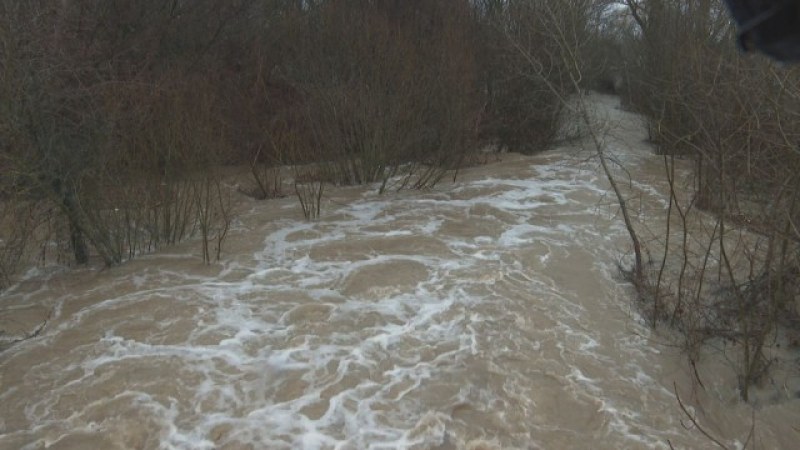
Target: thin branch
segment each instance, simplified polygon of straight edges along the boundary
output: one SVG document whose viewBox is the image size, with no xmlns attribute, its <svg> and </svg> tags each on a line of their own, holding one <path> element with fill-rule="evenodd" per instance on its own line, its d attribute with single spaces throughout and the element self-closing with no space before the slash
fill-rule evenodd
<svg viewBox="0 0 800 450">
<path fill-rule="evenodd" d="M 693 414 L 691 414 L 683 403 L 679 395 L 676 383 L 673 383 L 674 391 L 675 396 L 682 411 L 686 415 L 693 426 L 699 431 L 708 439 L 715 444 L 721 448 L 727 450 L 732 450 L 722 443 L 712 435 L 703 428 L 697 421 Z M 689 429 L 691 428 L 684 424 L 684 428 Z"/>
</svg>

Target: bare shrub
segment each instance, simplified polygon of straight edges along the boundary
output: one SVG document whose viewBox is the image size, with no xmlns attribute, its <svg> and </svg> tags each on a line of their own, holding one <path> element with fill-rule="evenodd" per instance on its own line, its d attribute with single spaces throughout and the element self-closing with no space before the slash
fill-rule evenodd
<svg viewBox="0 0 800 450">
<path fill-rule="evenodd" d="M 0 202 L 0 291 L 8 287 L 11 283 L 31 242 L 31 231 L 34 227 L 34 208 L 29 204 L 21 203 L 12 198 L 2 198 Z"/>
<path fill-rule="evenodd" d="M 318 174 L 313 171 L 307 171 L 299 168 L 294 182 L 295 192 L 299 200 L 303 214 L 306 220 L 315 220 L 321 217 L 321 209 L 322 197 L 324 189 L 324 181 L 320 179 Z"/>
<path fill-rule="evenodd" d="M 338 184 L 364 184 L 377 182 L 381 191 L 388 189 L 394 176 L 402 177 L 398 187 L 427 187 L 442 177 L 431 175 L 430 166 L 446 169 L 456 167 L 469 146 L 477 109 L 471 101 L 475 87 L 468 74 L 474 73 L 469 48 L 464 45 L 470 40 L 464 22 L 469 20 L 468 9 L 459 2 L 454 10 L 439 2 L 418 2 L 401 7 L 386 1 L 360 5 L 332 0 L 323 4 L 307 17 L 307 21 L 295 40 L 298 58 L 291 63 L 296 86 L 304 92 L 304 129 L 309 131 L 311 146 L 316 150 L 315 161 L 325 161 Z"/>
<path fill-rule="evenodd" d="M 641 242 L 635 229 L 628 205 L 628 200 L 621 190 L 611 169 L 612 156 L 608 154 L 602 118 L 597 116 L 588 105 L 584 88 L 584 71 L 589 71 L 582 63 L 578 56 L 587 46 L 591 36 L 591 19 L 596 13 L 596 8 L 605 4 L 589 0 L 572 0 L 568 2 L 545 1 L 539 2 L 521 2 L 517 4 L 525 14 L 538 19 L 536 31 L 540 39 L 549 39 L 549 45 L 553 50 L 542 55 L 531 53 L 527 47 L 520 44 L 519 37 L 511 32 L 507 32 L 507 39 L 517 50 L 527 65 L 527 75 L 540 81 L 561 104 L 560 108 L 572 113 L 588 139 L 591 149 L 596 157 L 613 192 L 633 248 L 634 262 L 627 275 L 635 286 L 642 284 L 644 267 Z M 561 71 L 561 77 L 558 82 L 551 81 L 552 71 Z"/>
<path fill-rule="evenodd" d="M 649 116 L 651 135 L 665 157 L 665 173 L 670 185 L 670 206 L 667 211 L 667 224 L 674 223 L 678 236 L 673 246 L 673 230 L 668 226 L 659 245 L 663 253 L 657 275 L 651 282 L 652 321 L 666 320 L 684 333 L 687 349 L 720 340 L 733 343 L 737 353 L 735 369 L 739 379 L 742 399 L 750 400 L 750 389 L 766 375 L 771 362 L 769 347 L 779 341 L 783 328 L 797 328 L 799 322 L 784 318 L 797 316 L 798 270 L 800 266 L 800 241 L 794 229 L 798 216 L 797 197 L 800 190 L 800 156 L 796 149 L 800 130 L 800 85 L 797 70 L 778 69 L 764 59 L 742 57 L 734 48 L 734 32 L 720 1 L 693 2 L 678 0 L 643 2 L 628 0 L 628 7 L 641 32 L 628 37 L 636 56 L 628 61 L 631 71 L 630 105 Z M 678 186 L 674 170 L 676 157 L 690 157 L 694 163 L 694 183 L 690 186 Z"/>
<path fill-rule="evenodd" d="M 47 202 L 60 210 L 76 264 L 83 264 L 96 254 L 108 265 L 116 264 L 139 253 L 179 241 L 191 235 L 195 226 L 194 187 L 187 180 L 225 161 L 229 146 L 224 122 L 215 109 L 222 101 L 212 76 L 188 76 L 186 69 L 198 63 L 198 42 L 207 52 L 223 28 L 208 34 L 204 27 L 212 22 L 237 16 L 242 11 L 223 8 L 205 24 L 197 21 L 208 7 L 220 6 L 215 0 L 202 0 L 191 5 L 173 5 L 174 20 L 165 22 L 161 2 L 144 2 L 111 8 L 107 2 L 62 2 L 58 5 L 39 2 L 2 6 L 3 83 L 2 134 L 7 147 L 2 148 L 3 162 L 13 177 L 11 184 L 31 202 Z M 176 64 L 163 67 L 153 61 L 169 56 Z M 169 48 L 163 45 L 185 43 L 189 40 L 194 44 Z M 166 38 L 177 27 L 186 33 Z M 116 34 L 115 29 L 126 29 L 132 32 Z M 158 28 L 169 23 L 173 28 Z"/>
<path fill-rule="evenodd" d="M 211 263 L 213 259 L 218 261 L 221 256 L 222 245 L 230 228 L 232 219 L 231 210 L 230 195 L 225 191 L 219 178 L 212 175 L 207 175 L 195 181 L 194 198 L 197 225 L 201 238 L 202 258 L 205 263 Z"/>
<path fill-rule="evenodd" d="M 521 1 L 508 2 L 485 0 L 480 3 L 480 35 L 484 43 L 479 54 L 482 69 L 481 78 L 486 90 L 486 100 L 481 123 L 481 138 L 505 148 L 526 153 L 532 153 L 543 150 L 557 137 L 562 112 L 565 102 L 563 97 L 572 91 L 569 71 L 579 70 L 584 77 L 591 73 L 581 55 L 574 58 L 582 67 L 570 67 L 561 57 L 563 49 L 560 44 L 566 37 L 573 49 L 584 49 L 589 41 L 589 15 L 594 13 L 593 7 L 603 2 L 562 2 L 558 4 L 547 2 Z M 554 24 L 566 31 L 563 35 L 552 35 Z M 560 11 L 555 17 L 548 13 L 547 9 Z M 530 76 L 532 66 L 537 76 Z M 584 80 L 579 80 L 583 89 Z M 561 22 L 553 24 L 554 19 Z"/>
<path fill-rule="evenodd" d="M 282 169 L 279 158 L 277 161 L 267 161 L 263 151 L 263 147 L 259 147 L 250 165 L 250 171 L 256 186 L 254 190 L 245 193 L 255 198 L 260 199 L 278 198 L 283 196 L 283 184 Z"/>
<path fill-rule="evenodd" d="M 375 183 L 378 189 L 427 188 L 452 174 L 482 145 L 499 143 L 521 151 L 544 147 L 554 136 L 559 104 L 545 85 L 520 74 L 521 55 L 503 38 L 509 29 L 551 69 L 549 82 L 559 84 L 564 72 L 553 58 L 555 48 L 542 31 L 527 31 L 539 20 L 515 2 L 491 2 L 406 0 L 295 2 L 202 0 L 170 3 L 154 0 L 135 2 L 70 0 L 61 2 L 36 1 L 0 3 L 0 149 L 2 170 L 13 178 L 8 184 L 51 213 L 52 242 L 72 252 L 71 263 L 86 264 L 92 257 L 111 265 L 184 239 L 197 231 L 199 188 L 193 180 L 214 176 L 211 169 L 226 164 L 249 164 L 254 185 L 249 193 L 262 199 L 282 195 L 282 165 L 316 164 L 324 181 L 341 184 Z M 286 156 L 285 135 L 305 150 L 300 161 Z"/>
</svg>

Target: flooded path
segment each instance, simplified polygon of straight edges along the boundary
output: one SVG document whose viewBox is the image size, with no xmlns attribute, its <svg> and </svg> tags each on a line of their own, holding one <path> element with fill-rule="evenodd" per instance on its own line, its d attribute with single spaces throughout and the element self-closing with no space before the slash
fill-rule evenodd
<svg viewBox="0 0 800 450">
<path fill-rule="evenodd" d="M 0 449 L 309 449 L 670 448 L 712 448 L 698 431 L 684 428 L 672 385 L 692 389 L 681 355 L 642 325 L 631 303 L 631 291 L 617 276 L 616 263 L 629 252 L 625 232 L 601 174 L 576 143 L 531 158 L 508 153 L 500 162 L 465 170 L 456 183 L 445 183 L 430 191 L 379 195 L 365 188 L 330 188 L 318 223 L 303 222 L 295 198 L 264 202 L 242 200 L 243 212 L 228 242 L 223 265 L 204 267 L 193 242 L 108 270 L 42 274 L 27 279 L 1 299 L 18 312 L 17 323 L 52 314 L 42 334 L 0 355 Z M 663 207 L 662 187 L 651 183 L 660 173 L 659 159 L 648 154 L 639 118 L 618 109 L 614 98 L 595 96 L 594 100 L 618 128 L 615 150 L 638 181 L 639 195 L 656 215 Z M 722 375 L 703 397 L 702 422 L 734 448 L 744 440 L 751 423 L 751 408 L 738 402 L 736 392 L 723 389 L 729 381 Z M 762 448 L 788 448 L 799 438 L 800 402 L 761 407 L 756 427 Z"/>
</svg>

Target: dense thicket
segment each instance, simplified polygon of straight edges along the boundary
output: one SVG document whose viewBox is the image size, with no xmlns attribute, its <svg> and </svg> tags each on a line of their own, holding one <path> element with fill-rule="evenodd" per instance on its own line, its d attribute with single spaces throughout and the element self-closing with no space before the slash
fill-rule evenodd
<svg viewBox="0 0 800 450">
<path fill-rule="evenodd" d="M 735 30 L 720 0 L 626 0 L 627 10 L 608 31 L 621 58 L 615 67 L 628 83 L 621 89 L 629 106 L 648 116 L 651 139 L 664 156 L 665 174 L 672 189 L 668 214 L 682 225 L 663 234 L 664 254 L 652 280 L 652 321 L 664 319 L 684 330 L 693 355 L 700 344 L 721 339 L 737 343 L 740 350 L 735 367 L 739 374 L 742 396 L 747 399 L 750 386 L 763 379 L 775 358 L 776 344 L 786 343 L 786 331 L 798 328 L 800 245 L 800 151 L 800 77 L 797 68 L 780 67 L 762 57 L 744 55 L 735 48 Z M 682 181 L 675 176 L 675 158 L 688 159 L 694 164 L 689 199 L 676 194 Z M 680 231 L 691 227 L 693 235 Z M 696 226 L 705 223 L 704 232 Z"/>
<path fill-rule="evenodd" d="M 96 255 L 109 265 L 201 232 L 205 258 L 212 256 L 207 243 L 216 242 L 217 256 L 230 219 L 230 203 L 218 169 L 225 164 L 251 164 L 254 181 L 250 194 L 263 198 L 282 194 L 281 166 L 294 166 L 295 185 L 307 216 L 317 209 L 323 183 L 378 183 L 381 189 L 430 186 L 469 159 L 472 151 L 492 145 L 528 152 L 543 149 L 554 136 L 561 103 L 551 86 L 559 86 L 564 63 L 553 58 L 559 42 L 541 31 L 533 0 L 334 0 L 314 1 L 268 0 L 61 0 L 0 2 L 0 203 L 3 209 L 0 279 L 8 279 L 16 262 L 35 243 L 40 260 L 56 256 L 66 262 L 84 263 Z M 550 85 L 520 70 L 528 54 L 546 59 Z M 569 25 L 576 31 L 587 28 L 586 21 Z"/>
</svg>

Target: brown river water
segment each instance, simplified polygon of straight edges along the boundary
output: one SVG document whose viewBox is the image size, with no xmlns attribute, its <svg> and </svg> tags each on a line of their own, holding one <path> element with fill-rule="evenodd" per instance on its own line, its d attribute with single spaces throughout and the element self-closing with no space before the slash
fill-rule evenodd
<svg viewBox="0 0 800 450">
<path fill-rule="evenodd" d="M 2 318 L 5 330 L 29 331 L 51 316 L 41 334 L 0 354 L 0 449 L 619 449 L 717 448 L 688 423 L 675 398 L 674 384 L 699 422 L 730 448 L 742 448 L 754 419 L 757 448 L 799 448 L 800 400 L 769 401 L 754 408 L 739 401 L 730 367 L 712 358 L 700 365 L 705 390 L 692 384 L 688 365 L 666 332 L 651 332 L 636 312 L 630 287 L 620 280 L 615 263 L 629 257 L 629 243 L 603 174 L 577 142 L 534 156 L 502 154 L 501 161 L 464 170 L 456 182 L 446 182 L 429 191 L 379 195 L 371 188 L 329 188 L 324 199 L 322 220 L 305 223 L 294 197 L 265 202 L 239 198 L 240 213 L 220 264 L 203 266 L 196 241 L 110 269 L 38 269 L 0 298 L 6 310 Z M 666 202 L 660 158 L 651 155 L 640 118 L 619 109 L 615 98 L 593 95 L 590 99 L 615 128 L 609 144 L 636 180 L 628 194 L 641 200 L 637 215 L 658 218 Z"/>
</svg>

